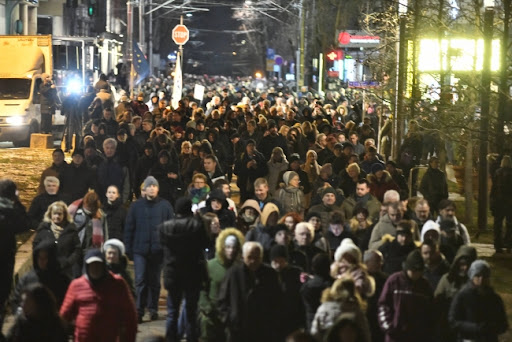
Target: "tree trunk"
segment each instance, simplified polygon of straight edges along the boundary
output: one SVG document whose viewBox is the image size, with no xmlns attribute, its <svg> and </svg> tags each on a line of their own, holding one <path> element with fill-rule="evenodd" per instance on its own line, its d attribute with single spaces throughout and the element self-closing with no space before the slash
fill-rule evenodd
<svg viewBox="0 0 512 342">
<path fill-rule="evenodd" d="M 472 225 L 473 201 L 473 142 L 470 134 L 468 138 L 466 149 L 465 162 L 465 175 L 464 179 L 465 201 L 465 223 L 470 226 Z"/>
</svg>

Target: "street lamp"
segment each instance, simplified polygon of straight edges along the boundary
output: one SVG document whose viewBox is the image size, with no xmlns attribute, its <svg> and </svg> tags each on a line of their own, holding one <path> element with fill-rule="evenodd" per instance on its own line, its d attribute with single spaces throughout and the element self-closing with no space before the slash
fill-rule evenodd
<svg viewBox="0 0 512 342">
<path fill-rule="evenodd" d="M 494 10 L 495 0 L 484 0 L 484 46 L 483 65 L 481 79 L 482 84 L 481 101 L 480 134 L 480 138 L 479 161 L 480 165 L 479 170 L 479 185 L 478 208 L 478 226 L 480 231 L 487 230 L 488 189 L 487 178 L 488 165 L 487 158 L 488 151 L 489 125 L 490 92 L 491 74 L 491 60 L 492 48 L 493 28 Z"/>
<path fill-rule="evenodd" d="M 397 56 L 396 72 L 395 107 L 393 121 L 393 154 L 394 160 L 398 160 L 401 141 L 402 125 L 402 119 L 404 108 L 404 98 L 403 100 L 404 90 L 405 72 L 406 68 L 404 66 L 406 50 L 405 34 L 406 28 L 406 18 L 408 7 L 408 0 L 399 0 L 398 5 L 399 24 Z"/>
</svg>

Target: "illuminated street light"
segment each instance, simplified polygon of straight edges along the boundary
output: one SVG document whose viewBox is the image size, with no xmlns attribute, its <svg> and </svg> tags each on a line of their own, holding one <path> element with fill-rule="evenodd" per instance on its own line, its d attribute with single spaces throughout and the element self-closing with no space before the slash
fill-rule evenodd
<svg viewBox="0 0 512 342">
<path fill-rule="evenodd" d="M 256 78 L 258 79 L 262 78 L 262 73 L 260 72 L 256 72 L 255 75 Z"/>
</svg>

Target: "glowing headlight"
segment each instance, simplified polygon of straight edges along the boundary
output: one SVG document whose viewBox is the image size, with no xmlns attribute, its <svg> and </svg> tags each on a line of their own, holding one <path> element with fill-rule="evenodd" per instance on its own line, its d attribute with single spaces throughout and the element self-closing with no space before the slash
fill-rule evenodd
<svg viewBox="0 0 512 342">
<path fill-rule="evenodd" d="M 24 120 L 23 121 L 23 117 L 19 116 L 14 116 L 16 117 L 7 117 L 6 119 L 6 123 L 12 125 L 22 125 Z"/>
<path fill-rule="evenodd" d="M 73 93 L 81 93 L 82 89 L 82 85 L 80 81 L 75 79 L 71 79 L 67 84 L 67 88 L 68 92 Z"/>
</svg>

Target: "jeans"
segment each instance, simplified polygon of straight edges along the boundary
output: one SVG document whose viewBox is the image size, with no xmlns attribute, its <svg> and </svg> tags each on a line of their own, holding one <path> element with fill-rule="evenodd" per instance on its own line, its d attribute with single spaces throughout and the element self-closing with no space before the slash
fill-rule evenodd
<svg viewBox="0 0 512 342">
<path fill-rule="evenodd" d="M 160 281 L 163 262 L 163 256 L 162 252 L 157 254 L 144 255 L 134 254 L 135 283 L 136 297 L 136 306 L 139 317 L 143 316 L 147 304 L 150 313 L 158 313 L 158 302 L 161 288 Z"/>
<path fill-rule="evenodd" d="M 184 313 L 186 316 L 186 327 L 185 331 L 187 336 L 186 338 L 188 342 L 194 342 L 198 340 L 197 327 L 197 309 L 200 291 L 200 286 L 186 286 L 181 283 L 175 283 L 172 287 L 168 289 L 167 306 L 168 315 L 166 325 L 166 341 L 171 342 L 180 341 L 180 337 L 178 335 L 178 321 L 182 299 L 185 298 L 184 307 Z"/>
</svg>

